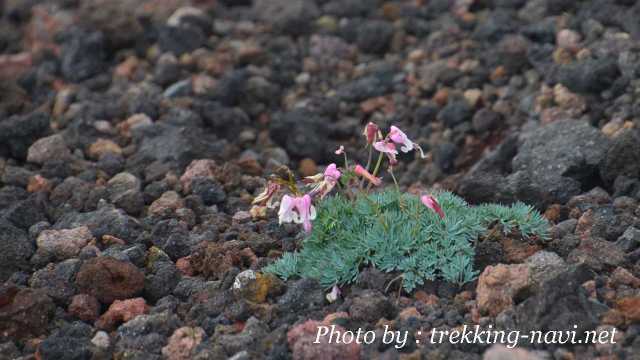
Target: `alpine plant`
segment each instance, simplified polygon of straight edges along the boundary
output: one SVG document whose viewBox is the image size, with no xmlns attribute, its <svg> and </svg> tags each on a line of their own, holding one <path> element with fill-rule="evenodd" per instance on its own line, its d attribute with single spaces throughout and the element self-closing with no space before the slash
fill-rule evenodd
<svg viewBox="0 0 640 360">
<path fill-rule="evenodd" d="M 254 211 L 259 213 L 278 208 L 278 223 L 296 223 L 302 226 L 304 237 L 298 251 L 285 253 L 282 257 L 262 270 L 286 279 L 294 277 L 315 278 L 328 289 L 327 300 L 333 302 L 340 296 L 340 286 L 353 282 L 364 268 L 373 267 L 385 272 L 396 272 L 404 290 L 410 292 L 428 280 L 440 279 L 458 284 L 470 282 L 478 275 L 474 265 L 474 243 L 498 223 L 505 234 L 516 232 L 525 238 L 548 238 L 549 223 L 532 207 L 520 202 L 507 206 L 496 204 L 471 206 L 453 193 L 441 191 L 417 194 L 402 192 L 394 175 L 398 154 L 414 152 L 422 158 L 426 156 L 420 145 L 413 141 L 398 127 L 392 126 L 385 135 L 377 125 L 369 122 L 363 132 L 368 159 L 365 165 L 350 162 L 343 145 L 333 152 L 342 158 L 343 165 L 329 164 L 322 173 L 306 177 L 298 181 L 288 168 L 282 167 L 268 179 L 265 189 L 253 200 Z M 383 163 L 395 186 L 385 187 L 380 173 Z"/>
</svg>

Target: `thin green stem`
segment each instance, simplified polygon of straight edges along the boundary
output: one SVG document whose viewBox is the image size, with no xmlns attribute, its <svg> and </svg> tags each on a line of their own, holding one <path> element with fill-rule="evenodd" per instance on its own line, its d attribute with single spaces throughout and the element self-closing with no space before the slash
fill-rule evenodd
<svg viewBox="0 0 640 360">
<path fill-rule="evenodd" d="M 381 151 L 377 161 L 376 165 L 372 174 L 375 177 L 377 174 L 380 168 L 384 154 Z"/>
<path fill-rule="evenodd" d="M 373 149 L 372 145 L 368 144 L 369 149 L 368 160 L 366 166 L 366 170 L 369 171 L 370 169 L 371 164 L 373 155 Z M 365 181 L 365 179 L 361 179 L 359 186 L 360 189 L 363 189 Z"/>
<path fill-rule="evenodd" d="M 400 190 L 399 185 L 396 178 L 395 177 L 393 172 L 393 168 L 390 166 L 388 170 L 392 178 L 395 185 L 396 190 L 398 194 L 399 197 L 400 195 Z"/>
<path fill-rule="evenodd" d="M 368 145 L 369 149 L 368 160 L 365 168 L 368 172 L 370 170 L 370 166 L 372 161 L 373 153 L 373 147 L 370 145 Z"/>
</svg>

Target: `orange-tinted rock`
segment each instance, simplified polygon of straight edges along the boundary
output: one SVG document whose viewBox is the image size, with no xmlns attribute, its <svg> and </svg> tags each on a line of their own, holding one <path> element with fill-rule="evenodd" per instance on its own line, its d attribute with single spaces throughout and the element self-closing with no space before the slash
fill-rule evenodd
<svg viewBox="0 0 640 360">
<path fill-rule="evenodd" d="M 427 305 L 435 305 L 438 303 L 439 299 L 436 295 L 432 294 L 428 294 L 422 290 L 418 290 L 414 295 L 415 299 Z"/>
<path fill-rule="evenodd" d="M 29 180 L 27 187 L 27 191 L 31 193 L 39 192 L 43 191 L 48 193 L 51 189 L 51 183 L 45 178 L 38 174 L 37 175 L 30 177 Z"/>
<path fill-rule="evenodd" d="M 191 265 L 190 258 L 188 255 L 187 257 L 179 258 L 176 262 L 176 266 L 180 272 L 184 275 L 188 276 L 192 276 L 195 274 L 194 270 Z"/>
<path fill-rule="evenodd" d="M 422 316 L 415 307 L 410 307 L 403 309 L 399 314 L 399 318 L 404 321 L 406 321 L 411 318 L 421 319 L 423 317 Z"/>
<path fill-rule="evenodd" d="M 521 264 L 513 265 L 507 265 L 500 264 L 486 267 L 478 280 L 477 293 L 477 301 L 480 312 L 495 316 L 513 305 L 513 297 L 520 291 L 531 285 L 529 266 Z"/>
<path fill-rule="evenodd" d="M 505 255 L 505 261 L 512 263 L 520 263 L 524 262 L 527 258 L 539 251 L 541 248 L 539 245 L 531 244 L 526 243 L 526 242 L 507 237 L 503 237 L 501 241 Z"/>
<path fill-rule="evenodd" d="M 103 155 L 107 153 L 113 153 L 111 154 L 121 155 L 123 152 L 122 148 L 117 144 L 111 140 L 105 139 L 99 139 L 92 144 L 90 146 L 88 150 L 88 156 L 94 159 L 99 159 Z"/>
<path fill-rule="evenodd" d="M 95 324 L 97 328 L 105 330 L 111 330 L 121 323 L 126 322 L 136 317 L 136 316 L 148 313 L 149 307 L 143 298 L 133 298 L 135 299 L 117 300 L 112 303 L 106 313 L 105 312 Z"/>
<path fill-rule="evenodd" d="M 105 304 L 111 304 L 114 300 L 131 298 L 140 293 L 144 287 L 144 274 L 133 264 L 110 257 L 97 257 L 86 261 L 81 267 L 76 277 L 76 284 L 80 292 L 86 293 L 95 297 L 101 302 Z"/>
<path fill-rule="evenodd" d="M 615 309 L 621 313 L 624 318 L 627 325 L 635 323 L 640 323 L 640 295 L 635 297 L 629 297 L 618 300 L 615 305 Z"/>
<path fill-rule="evenodd" d="M 167 345 L 162 350 L 162 354 L 169 360 L 189 360 L 195 355 L 194 351 L 206 335 L 203 329 L 199 327 L 182 327 L 177 329 L 169 339 Z"/>
</svg>

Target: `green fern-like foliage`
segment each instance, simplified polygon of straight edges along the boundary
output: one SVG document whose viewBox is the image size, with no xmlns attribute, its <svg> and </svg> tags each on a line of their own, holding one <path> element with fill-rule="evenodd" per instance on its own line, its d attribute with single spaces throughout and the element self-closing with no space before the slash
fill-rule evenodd
<svg viewBox="0 0 640 360">
<path fill-rule="evenodd" d="M 364 267 L 371 266 L 386 272 L 401 272 L 402 287 L 409 293 L 426 280 L 442 279 L 462 285 L 474 279 L 478 272 L 473 270 L 474 241 L 488 230 L 489 226 L 498 222 L 506 233 L 517 229 L 525 237 L 547 237 L 549 224 L 541 215 L 531 207 L 521 203 L 506 206 L 491 204 L 473 207 L 468 205 L 463 199 L 449 192 L 439 193 L 436 198 L 446 215 L 443 220 L 433 211 L 421 203 L 419 197 L 390 190 L 367 195 L 361 194 L 353 201 L 339 195 L 327 198 L 319 204 L 312 233 L 303 240 L 302 249 L 295 253 L 285 253 L 282 258 L 263 269 L 284 279 L 298 276 L 318 279 L 322 285 L 329 287 L 353 282 Z"/>
</svg>

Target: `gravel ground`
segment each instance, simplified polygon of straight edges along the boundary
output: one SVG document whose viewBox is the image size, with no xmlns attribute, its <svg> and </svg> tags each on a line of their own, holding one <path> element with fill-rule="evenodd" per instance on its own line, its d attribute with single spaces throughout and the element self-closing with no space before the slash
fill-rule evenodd
<svg viewBox="0 0 640 360">
<path fill-rule="evenodd" d="M 0 0 L 0 285 L 0 359 L 574 359 L 640 359 L 640 21 L 640 3 L 627 0 L 570 1 L 564 0 L 50 0 Z M 352 155 L 362 146 L 362 127 L 371 120 L 386 129 L 395 123 L 427 151 L 427 160 L 401 155 L 397 173 L 403 189 L 449 189 L 473 203 L 523 201 L 537 207 L 553 225 L 549 241 L 528 241 L 517 236 L 494 235 L 477 240 L 475 265 L 480 278 L 462 287 L 440 281 L 428 282 L 411 293 L 398 292 L 397 284 L 386 289 L 394 275 L 368 269 L 331 304 L 325 297 L 328 291 L 310 279 L 281 280 L 258 272 L 286 251 L 295 250 L 303 236 L 298 225 L 278 225 L 277 215 L 250 214 L 251 202 L 265 184 L 265 177 L 284 164 L 302 175 L 313 175 L 338 158 L 332 154 L 340 144 Z M 492 344 L 425 344 L 431 328 L 454 329 L 466 324 L 498 329 L 549 330 L 616 330 L 616 344 L 528 345 L 512 350 Z M 374 344 L 312 344 L 320 324 L 376 331 Z M 407 344 L 399 349 L 382 341 L 385 327 L 409 333 Z"/>
</svg>

